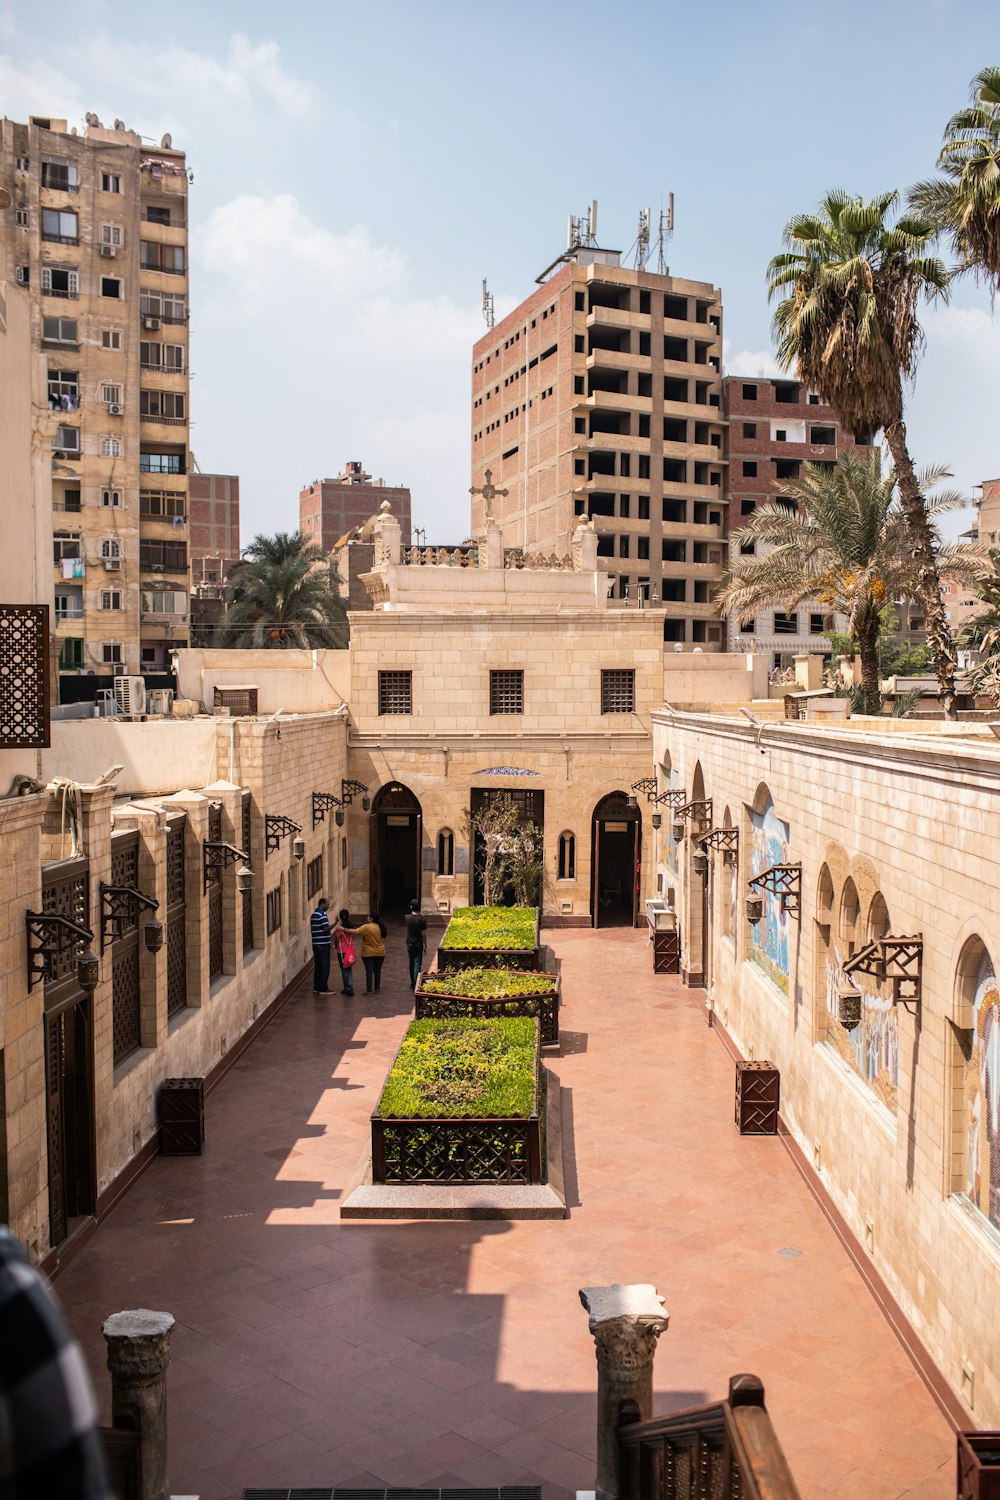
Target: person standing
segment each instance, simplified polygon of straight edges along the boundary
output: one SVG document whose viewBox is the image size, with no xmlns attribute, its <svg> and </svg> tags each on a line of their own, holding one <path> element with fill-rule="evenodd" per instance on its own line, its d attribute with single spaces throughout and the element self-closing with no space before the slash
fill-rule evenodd
<svg viewBox="0 0 1000 1500">
<path fill-rule="evenodd" d="M 411 991 L 414 990 L 421 971 L 422 962 L 426 949 L 427 921 L 420 915 L 419 902 L 416 898 L 409 903 L 409 910 L 405 917 L 406 941 Z"/>
<path fill-rule="evenodd" d="M 321 897 L 311 915 L 310 925 L 314 964 L 314 973 L 313 994 L 329 994 L 328 988 L 331 960 L 331 928 L 328 914 L 329 902 L 325 897 Z"/>
<path fill-rule="evenodd" d="M 378 913 L 372 913 L 367 922 L 356 929 L 355 935 L 361 938 L 361 954 L 365 969 L 366 981 L 366 993 L 379 992 L 382 966 L 385 955 L 385 945 L 384 940 L 387 930 L 381 921 Z"/>
<path fill-rule="evenodd" d="M 353 997 L 353 968 L 356 962 L 356 952 L 353 932 L 350 927 L 350 912 L 344 908 L 339 911 L 335 936 L 338 960 L 342 978 L 342 994 L 348 997 Z"/>
</svg>

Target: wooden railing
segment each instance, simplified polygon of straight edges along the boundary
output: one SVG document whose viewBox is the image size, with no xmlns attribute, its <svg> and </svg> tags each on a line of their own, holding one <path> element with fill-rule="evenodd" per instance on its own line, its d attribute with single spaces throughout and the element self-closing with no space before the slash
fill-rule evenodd
<svg viewBox="0 0 1000 1500">
<path fill-rule="evenodd" d="M 639 1422 L 638 1409 L 632 1401 L 621 1404 L 619 1432 L 619 1500 L 801 1500 L 766 1408 L 763 1385 L 756 1376 L 743 1374 L 732 1377 L 727 1400 Z"/>
</svg>

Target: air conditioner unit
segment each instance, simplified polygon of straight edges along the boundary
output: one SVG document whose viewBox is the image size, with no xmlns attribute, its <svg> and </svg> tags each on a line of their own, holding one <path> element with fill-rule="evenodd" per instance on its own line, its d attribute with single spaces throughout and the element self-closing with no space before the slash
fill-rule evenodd
<svg viewBox="0 0 1000 1500">
<path fill-rule="evenodd" d="M 124 408 L 122 404 L 118 403 L 107 403 L 107 412 L 112 415 L 119 416 L 124 415 Z"/>
<path fill-rule="evenodd" d="M 129 718 L 138 718 L 146 713 L 146 696 L 144 680 L 141 676 L 120 675 L 115 678 L 114 685 L 115 703 L 120 715 Z"/>
<path fill-rule="evenodd" d="M 115 258 L 117 253 L 117 247 L 112 244 L 102 244 L 100 247 L 100 253 L 102 257 Z"/>
<path fill-rule="evenodd" d="M 147 713 L 157 715 L 168 715 L 172 713 L 174 698 L 174 690 L 160 688 L 147 691 Z"/>
<path fill-rule="evenodd" d="M 112 669 L 113 677 L 124 677 L 127 673 L 127 665 L 123 663 L 114 663 Z"/>
<path fill-rule="evenodd" d="M 163 573 L 165 570 L 165 565 L 161 563 L 162 564 L 151 564 L 151 571 L 159 573 Z"/>
<path fill-rule="evenodd" d="M 142 325 L 144 329 L 154 331 L 160 329 L 160 319 L 149 316 L 142 317 Z"/>
<path fill-rule="evenodd" d="M 106 571 L 117 571 L 121 569 L 121 559 L 117 557 L 107 557 L 102 560 Z"/>
</svg>

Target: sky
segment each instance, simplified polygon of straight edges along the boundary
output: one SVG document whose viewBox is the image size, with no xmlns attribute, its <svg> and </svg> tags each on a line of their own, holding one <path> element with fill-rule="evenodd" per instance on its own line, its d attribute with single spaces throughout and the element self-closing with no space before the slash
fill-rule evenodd
<svg viewBox="0 0 1000 1500">
<path fill-rule="evenodd" d="M 973 0 L 842 0 L 835 6 L 720 0 L 714 6 L 509 0 L 501 7 L 460 0 L 327 0 L 321 4 L 174 0 L 167 9 L 99 0 L 51 0 L 45 7 L 0 8 L 0 106 L 10 119 L 51 113 L 81 127 L 88 109 L 157 140 L 169 131 L 195 176 L 191 189 L 191 447 L 201 470 L 240 474 L 243 543 L 256 532 L 297 528 L 299 489 L 359 458 L 374 477 L 412 487 L 414 520 L 432 542 L 460 541 L 469 528 L 471 346 L 484 330 L 480 282 L 487 277 L 499 319 L 532 290 L 536 275 L 565 247 L 566 218 L 598 199 L 600 243 L 628 251 L 641 209 L 676 200 L 670 271 L 722 287 L 727 373 L 775 374 L 764 273 L 787 221 L 836 185 L 867 196 L 931 174 L 946 119 L 966 102 L 971 77 L 1000 58 L 1000 8 Z M 911 447 L 917 463 L 947 463 L 965 489 L 1000 473 L 1000 438 L 996 418 L 1000 331 L 987 291 L 968 280 L 923 317 L 927 346 L 907 408 Z"/>
</svg>

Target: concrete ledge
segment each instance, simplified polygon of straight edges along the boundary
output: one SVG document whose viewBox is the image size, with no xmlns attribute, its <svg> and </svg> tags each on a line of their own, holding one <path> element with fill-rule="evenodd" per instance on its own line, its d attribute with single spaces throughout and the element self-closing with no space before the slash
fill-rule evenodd
<svg viewBox="0 0 1000 1500">
<path fill-rule="evenodd" d="M 547 1182 L 542 1184 L 513 1186 L 485 1184 L 464 1186 L 376 1184 L 372 1182 L 370 1153 L 365 1156 L 340 1208 L 341 1220 L 551 1220 L 567 1218 L 563 1148 L 561 1085 L 545 1068 L 546 1085 L 545 1136 Z"/>
</svg>

